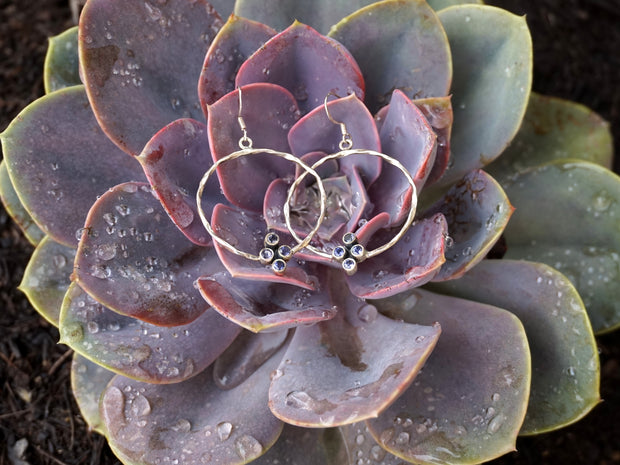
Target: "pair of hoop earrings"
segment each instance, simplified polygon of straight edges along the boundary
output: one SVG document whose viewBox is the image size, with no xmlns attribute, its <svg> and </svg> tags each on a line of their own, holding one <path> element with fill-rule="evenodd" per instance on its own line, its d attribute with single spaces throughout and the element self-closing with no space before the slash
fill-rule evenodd
<svg viewBox="0 0 620 465">
<path fill-rule="evenodd" d="M 337 261 L 348 275 L 354 274 L 357 270 L 358 263 L 383 253 L 397 243 L 404 235 L 414 221 L 417 199 L 416 187 L 411 176 L 405 167 L 397 160 L 385 154 L 371 150 L 353 149 L 353 141 L 343 122 L 337 121 L 330 115 L 327 103 L 330 96 L 340 97 L 330 92 L 324 99 L 324 109 L 330 121 L 340 127 L 342 137 L 339 146 L 340 151 L 326 156 L 309 166 L 299 158 L 291 154 L 266 148 L 254 148 L 252 139 L 248 138 L 246 125 L 242 115 L 242 90 L 238 87 L 239 111 L 237 120 L 242 131 L 242 137 L 237 141 L 240 149 L 216 161 L 205 173 L 200 181 L 196 196 L 197 208 L 202 223 L 215 242 L 234 254 L 270 267 L 276 275 L 281 275 L 285 273 L 288 262 L 294 254 L 305 248 L 320 257 Z M 352 232 L 347 232 L 342 239 L 343 245 L 336 247 L 329 253 L 309 244 L 320 228 L 326 216 L 327 198 L 323 182 L 316 169 L 329 160 L 338 160 L 352 155 L 367 155 L 376 156 L 399 169 L 404 175 L 412 189 L 408 215 L 399 232 L 387 243 L 372 250 L 366 250 L 364 246 L 358 242 L 356 235 Z M 241 251 L 215 233 L 204 213 L 202 206 L 202 195 L 207 181 L 220 165 L 238 158 L 259 154 L 269 154 L 293 162 L 303 169 L 303 173 L 290 185 L 283 208 L 283 212 L 287 229 L 297 243 L 293 247 L 281 243 L 277 233 L 269 232 L 265 235 L 263 248 L 256 254 Z M 290 206 L 294 192 L 307 174 L 315 178 L 319 192 L 319 216 L 315 225 L 303 240 L 295 231 L 291 225 Z"/>
</svg>

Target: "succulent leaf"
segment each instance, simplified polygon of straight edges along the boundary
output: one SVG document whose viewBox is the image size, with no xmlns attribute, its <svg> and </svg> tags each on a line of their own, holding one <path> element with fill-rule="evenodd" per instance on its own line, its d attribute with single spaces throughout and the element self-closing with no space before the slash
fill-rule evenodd
<svg viewBox="0 0 620 465">
<path fill-rule="evenodd" d="M 204 114 L 208 114 L 208 107 L 227 94 L 235 89 L 235 76 L 242 63 L 266 42 L 275 35 L 276 31 L 263 24 L 239 17 L 232 14 L 215 37 L 207 53 L 198 85 L 198 91 Z"/>
<path fill-rule="evenodd" d="M 79 73 L 78 52 L 78 29 L 77 26 L 68 29 L 62 33 L 49 39 L 49 44 L 45 60 L 43 77 L 44 81 L 45 92 L 50 93 L 63 88 L 81 84 Z"/>
<path fill-rule="evenodd" d="M 269 283 L 277 283 L 288 284 L 314 291 L 319 283 L 315 274 L 317 270 L 305 267 L 294 258 L 288 262 L 285 272 L 280 275 L 276 274 L 269 265 L 264 265 L 257 261 L 249 260 L 224 249 L 217 241 L 215 247 L 221 263 L 232 277 L 261 282 L 265 285 Z M 259 252 L 264 246 L 264 239 L 268 230 L 261 215 L 226 207 L 219 203 L 214 210 L 211 224 L 218 236 L 241 251 L 257 256 Z M 291 235 L 280 234 L 280 243 L 292 247 L 295 243 Z"/>
<path fill-rule="evenodd" d="M 613 144 L 609 124 L 597 114 L 585 106 L 562 99 L 532 93 L 522 125 L 514 140 L 498 159 L 486 168 L 499 181 L 506 180 L 513 175 L 554 160 L 568 158 L 589 161 L 611 169 L 613 154 Z"/>
<path fill-rule="evenodd" d="M 522 325 L 514 315 L 498 308 L 470 301 L 443 296 L 419 289 L 384 300 L 374 302 L 379 310 L 403 321 L 426 325 L 436 321 L 442 326 L 442 335 L 425 367 L 405 393 L 377 418 L 367 422 L 373 437 L 391 453 L 409 461 L 422 464 L 448 463 L 453 464 L 477 464 L 512 451 L 527 407 L 531 372 L 528 342 Z"/>
<path fill-rule="evenodd" d="M 316 0 L 312 1 L 282 0 L 237 0 L 235 6 L 235 14 L 242 16 L 267 24 L 277 30 L 283 30 L 297 20 L 314 28 L 322 34 L 327 34 L 332 26 L 344 17 L 363 7 L 376 2 L 376 0 Z"/>
<path fill-rule="evenodd" d="M 8 172 L 7 164 L 4 160 L 0 160 L 0 199 L 6 211 L 23 232 L 26 238 L 31 244 L 36 246 L 45 236 L 45 233 L 39 228 L 21 202 L 13 185 Z"/>
<path fill-rule="evenodd" d="M 239 465 L 247 463 L 260 456 L 272 446 L 282 431 L 282 423 L 272 415 L 267 406 L 267 395 L 269 384 L 269 373 L 276 368 L 282 354 L 283 348 L 242 384 L 230 390 L 221 390 L 215 385 L 211 368 L 184 382 L 170 385 L 157 385 L 138 382 L 119 376 L 115 377 L 104 391 L 101 408 L 111 447 L 122 454 L 129 464 L 155 465 L 162 462 L 167 457 L 171 463 L 176 460 L 185 465 L 199 465 L 211 463 L 226 465 Z"/>
<path fill-rule="evenodd" d="M 196 89 L 206 51 L 223 22 L 212 6 L 204 1 L 171 0 L 164 3 L 138 0 L 89 0 L 80 15 L 79 51 L 83 77 L 92 107 L 103 130 L 116 145 L 131 155 L 138 155 L 144 146 L 159 129 L 178 118 L 189 117 L 204 121 Z"/>
<path fill-rule="evenodd" d="M 61 342 L 67 344 L 80 354 L 114 372 L 149 383 L 167 384 L 180 382 L 198 374 L 213 362 L 239 334 L 240 328 L 223 318 L 213 310 L 209 309 L 191 323 L 172 327 L 161 327 L 118 314 L 96 301 L 80 288 L 76 283 L 72 283 L 68 290 L 61 310 L 60 321 Z"/>
<path fill-rule="evenodd" d="M 52 93 L 38 99 L 21 112 L 1 136 L 5 160 L 14 187 L 25 208 L 42 230 L 56 241 L 67 246 L 74 247 L 77 243 L 76 233 L 83 225 L 86 214 L 96 198 L 111 186 L 128 181 L 143 181 L 144 175 L 136 162 L 113 145 L 101 130 L 89 106 L 83 86 L 73 86 Z"/>
<path fill-rule="evenodd" d="M 341 465 L 351 463 L 342 436 L 338 430 L 315 428 L 311 429 L 296 427 L 285 423 L 283 430 L 275 445 L 264 455 L 252 463 L 252 465 L 275 465 L 279 464 L 310 465 Z"/>
<path fill-rule="evenodd" d="M 438 11 L 448 7 L 457 5 L 466 4 L 481 4 L 485 3 L 481 0 L 427 0 L 430 6 L 436 11 Z"/>
<path fill-rule="evenodd" d="M 413 179 L 416 189 L 416 194 L 420 192 L 434 165 L 437 150 L 436 137 L 433 130 L 421 111 L 411 101 L 405 94 L 397 90 L 393 94 L 389 108 L 382 123 L 380 133 L 382 152 L 401 162 Z M 412 187 L 399 169 L 387 163 L 383 163 L 381 176 L 369 191 L 369 197 L 374 200 L 376 213 L 387 212 L 391 214 L 391 227 L 403 222 L 412 206 L 404 199 L 410 199 Z"/>
<path fill-rule="evenodd" d="M 131 316 L 160 326 L 175 326 L 191 322 L 204 312 L 208 307 L 193 286 L 193 281 L 198 277 L 221 267 L 212 248 L 196 246 L 185 238 L 168 217 L 148 185 L 139 183 L 125 183 L 111 189 L 98 199 L 89 213 L 77 252 L 75 278 L 82 288 L 102 304 L 121 314 Z"/>
<path fill-rule="evenodd" d="M 370 465 L 406 465 L 402 459 L 388 452 L 376 442 L 365 422 L 361 422 L 340 427 L 339 429 L 351 457 L 363 460 L 361 463 L 367 463 Z M 349 463 L 355 463 L 350 461 Z"/>
<path fill-rule="evenodd" d="M 362 70 L 366 85 L 366 104 L 373 114 L 388 103 L 393 91 L 398 88 L 410 98 L 442 97 L 448 94 L 452 77 L 452 70 L 450 48 L 443 28 L 435 12 L 422 0 L 389 0 L 375 3 L 357 11 L 336 24 L 330 31 L 329 36 L 339 41 L 350 51 Z"/>
<path fill-rule="evenodd" d="M 326 95 L 330 92 L 344 94 L 355 94 L 362 100 L 364 96 L 364 79 L 357 64 L 347 49 L 338 42 L 320 34 L 309 26 L 296 22 L 288 28 L 271 39 L 245 62 L 240 68 L 236 78 L 236 85 L 240 87 L 251 83 L 266 82 L 279 85 L 287 89 L 296 99 L 300 109 L 304 114 L 321 105 Z"/>
<path fill-rule="evenodd" d="M 35 249 L 26 268 L 19 289 L 24 292 L 35 309 L 48 321 L 57 327 L 59 323 L 60 308 L 71 281 L 70 277 L 73 272 L 73 263 L 75 258 L 76 250 L 58 243 L 45 236 Z"/>
<path fill-rule="evenodd" d="M 331 154 L 339 151 L 339 143 L 342 139 L 340 127 L 329 119 L 324 106 L 320 106 L 300 119 L 290 130 L 288 138 L 292 153 L 300 157 L 309 153 L 318 151 Z M 346 129 L 353 141 L 353 148 L 370 150 L 381 151 L 381 145 L 378 133 L 372 116 L 361 100 L 354 95 L 327 102 L 327 109 L 334 120 L 342 122 L 346 125 Z M 368 186 L 378 178 L 381 171 L 381 158 L 365 155 L 353 155 L 338 160 L 341 171 L 349 175 L 353 173 L 353 169 L 357 168 Z"/>
<path fill-rule="evenodd" d="M 289 152 L 287 132 L 299 117 L 299 111 L 294 97 L 283 87 L 267 83 L 259 83 L 242 87 L 242 109 L 239 102 L 239 93 L 235 91 L 228 94 L 209 107 L 208 130 L 211 153 L 216 161 L 232 153 L 240 150 L 239 142 L 243 134 L 237 120 L 241 108 L 248 133 L 255 149 L 264 148 L 282 152 Z M 256 212 L 262 211 L 264 194 L 272 180 L 278 178 L 290 176 L 295 172 L 296 164 L 273 155 L 255 153 L 220 165 L 217 170 L 219 184 L 225 196 L 233 205 Z M 212 185 L 216 185 L 216 181 L 212 180 Z"/>
<path fill-rule="evenodd" d="M 71 387 L 82 416 L 86 422 L 90 430 L 95 431 L 103 435 L 106 434 L 105 427 L 101 418 L 99 408 L 99 400 L 106 386 L 116 374 L 92 362 L 78 353 L 74 353 L 71 368 Z"/>
<path fill-rule="evenodd" d="M 522 261 L 502 260 L 484 260 L 460 279 L 434 285 L 433 290 L 503 308 L 515 314 L 524 325 L 532 355 L 532 382 L 527 413 L 519 434 L 536 434 L 563 427 L 581 418 L 599 402 L 599 367 L 597 346 L 586 311 L 576 290 L 566 277 L 547 265 Z"/>
<path fill-rule="evenodd" d="M 190 119 L 179 119 L 160 130 L 147 144 L 137 159 L 141 164 L 154 192 L 170 217 L 187 238 L 196 244 L 204 246 L 211 243 L 211 239 L 204 227 L 198 214 L 195 196 L 189 193 L 194 193 L 203 174 L 213 163 L 208 143 L 207 128 L 203 123 Z M 202 204 L 205 215 L 209 217 L 214 205 L 225 200 L 218 187 L 214 187 L 215 183 L 210 183 L 204 194 Z"/>
<path fill-rule="evenodd" d="M 297 328 L 284 358 L 272 380 L 269 392 L 271 410 L 279 418 L 293 425 L 316 427 L 337 426 L 375 417 L 406 389 L 421 368 L 434 346 L 441 331 L 439 326 L 423 326 L 395 321 L 378 314 L 376 307 L 348 293 L 339 272 L 330 273 L 329 293 L 339 311 L 334 319 L 313 326 Z"/>
<path fill-rule="evenodd" d="M 548 264 L 567 276 L 577 289 L 587 309 L 594 332 L 599 333 L 609 331 L 620 326 L 620 299 L 618 281 L 620 266 L 620 181 L 617 175 L 595 164 L 577 160 L 558 160 L 518 175 L 505 185 L 505 190 L 516 210 L 504 233 L 508 247 L 506 258 L 531 260 Z M 553 199 L 552 203 L 540 199 Z"/>
<path fill-rule="evenodd" d="M 202 277 L 197 281 L 197 287 L 212 307 L 228 319 L 253 332 L 268 331 L 278 331 L 302 325 L 309 325 L 333 318 L 337 312 L 324 288 L 326 283 L 316 284 L 317 289 L 312 291 L 291 285 L 274 283 L 269 285 L 258 282 L 250 282 L 239 279 L 233 278 L 225 271 L 208 276 Z"/>
<path fill-rule="evenodd" d="M 210 0 L 208 3 L 212 5 L 215 9 L 221 18 L 228 18 L 233 12 L 235 4 L 235 0 Z"/>
<path fill-rule="evenodd" d="M 440 213 L 433 217 L 421 220 L 413 224 L 399 242 L 385 252 L 359 264 L 357 273 L 346 278 L 352 294 L 362 298 L 376 299 L 387 297 L 427 283 L 438 273 L 445 261 L 445 238 L 448 232 L 448 228 L 445 218 Z M 368 244 L 367 249 L 371 250 L 388 242 L 397 233 L 399 228 L 394 228 L 390 230 L 384 229 L 377 233 Z"/>
<path fill-rule="evenodd" d="M 444 9 L 438 13 L 449 39 L 453 57 L 454 77 L 452 92 L 453 96 L 454 122 L 451 141 L 452 164 L 441 179 L 441 184 L 446 185 L 456 181 L 469 171 L 479 168 L 493 161 L 508 146 L 520 127 L 529 99 L 532 76 L 532 43 L 525 19 L 494 7 L 483 5 L 463 5 Z"/>
</svg>

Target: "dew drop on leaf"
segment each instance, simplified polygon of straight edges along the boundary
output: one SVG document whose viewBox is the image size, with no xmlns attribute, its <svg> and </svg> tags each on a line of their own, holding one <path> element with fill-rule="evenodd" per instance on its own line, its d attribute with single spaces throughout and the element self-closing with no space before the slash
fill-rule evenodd
<svg viewBox="0 0 620 465">
<path fill-rule="evenodd" d="M 249 435 L 244 435 L 235 440 L 235 449 L 239 457 L 244 460 L 253 459 L 261 455 L 263 448 L 261 444 L 253 437 Z"/>
<path fill-rule="evenodd" d="M 227 440 L 232 432 L 233 426 L 230 422 L 220 422 L 216 427 L 217 434 L 221 441 L 223 441 Z"/>
</svg>

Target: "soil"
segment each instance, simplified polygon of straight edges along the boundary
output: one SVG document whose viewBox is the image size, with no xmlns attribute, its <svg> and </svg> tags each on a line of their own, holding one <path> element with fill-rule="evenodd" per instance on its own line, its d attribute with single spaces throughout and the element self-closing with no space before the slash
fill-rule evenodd
<svg viewBox="0 0 620 465">
<path fill-rule="evenodd" d="M 69 373 L 71 354 L 66 346 L 57 344 L 58 332 L 34 311 L 17 287 L 32 249 L 0 206 L 0 465 L 76 464 L 109 465 L 118 463 L 101 436 L 88 432 L 70 392 Z M 538 92 L 574 100 L 589 106 L 611 122 L 616 142 L 620 140 L 620 5 L 619 0 L 496 0 L 488 2 L 525 15 L 532 31 L 535 51 L 535 69 L 534 88 Z M 583 420 L 560 431 L 518 440 L 517 451 L 493 462 L 494 465 L 562 465 L 569 464 L 602 465 L 620 464 L 620 332 L 598 337 L 602 371 L 601 395 L 604 401 Z M 40 0 L 34 1 L 0 0 L 0 132 L 4 129 L 20 109 L 43 93 L 42 66 L 48 38 L 72 25 L 68 0 Z M 620 165 L 618 156 L 614 170 L 618 173 Z"/>
</svg>

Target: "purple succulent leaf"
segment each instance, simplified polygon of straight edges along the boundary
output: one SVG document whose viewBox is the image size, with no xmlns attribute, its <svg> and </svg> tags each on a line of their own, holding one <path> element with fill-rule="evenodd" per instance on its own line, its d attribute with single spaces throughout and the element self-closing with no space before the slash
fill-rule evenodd
<svg viewBox="0 0 620 465">
<path fill-rule="evenodd" d="M 197 277 L 219 268 L 219 262 L 213 249 L 197 246 L 189 241 L 170 220 L 148 184 L 126 183 L 115 187 L 102 196 L 94 205 L 89 213 L 78 249 L 76 260 L 75 279 L 86 291 L 104 305 L 119 313 L 141 319 L 150 323 L 163 326 L 174 326 L 189 323 L 209 308 L 192 285 Z"/>
<path fill-rule="evenodd" d="M 4 155 L 10 177 L 17 193 L 26 210 L 43 231 L 59 243 L 72 247 L 77 245 L 76 231 L 83 226 L 84 219 L 92 203 L 111 186 L 128 181 L 143 181 L 144 175 L 138 164 L 112 144 L 101 130 L 89 106 L 83 86 L 72 86 L 47 95 L 30 104 L 11 124 L 1 136 Z"/>
<path fill-rule="evenodd" d="M 620 270 L 620 176 L 596 164 L 579 160 L 556 160 L 516 175 L 505 183 L 506 192 L 516 207 L 515 212 L 504 233 L 508 248 L 505 258 L 521 259 L 546 263 L 566 275 L 578 290 L 587 310 L 595 333 L 607 332 L 620 327 L 620 286 L 618 286 Z M 552 198 L 553 202 L 543 201 Z"/>
<path fill-rule="evenodd" d="M 213 370 L 214 381 L 220 389 L 228 390 L 238 386 L 248 378 L 286 343 L 288 334 L 287 330 L 271 332 L 264 332 L 256 334 L 249 331 L 242 331 L 239 335 L 214 363 Z"/>
<path fill-rule="evenodd" d="M 377 0 L 316 0 L 311 2 L 292 0 L 237 0 L 235 7 L 235 14 L 249 18 L 271 26 L 277 30 L 283 30 L 296 20 L 308 25 L 326 35 L 333 24 L 357 10 L 374 2 Z"/>
<path fill-rule="evenodd" d="M 451 239 L 446 250 L 446 261 L 439 273 L 435 276 L 434 281 L 443 281 L 460 277 L 484 258 L 502 234 L 514 210 L 506 194 L 501 187 L 493 178 L 483 171 L 477 170 L 471 172 L 447 191 L 444 196 L 424 213 L 424 217 L 438 213 L 443 213 L 448 223 L 448 232 Z"/>
<path fill-rule="evenodd" d="M 95 431 L 105 436 L 106 432 L 99 411 L 99 403 L 100 397 L 106 386 L 116 374 L 92 362 L 78 353 L 74 353 L 71 368 L 71 384 L 72 392 L 78 405 L 82 417 L 87 423 L 89 430 Z"/>
<path fill-rule="evenodd" d="M 213 380 L 211 367 L 192 379 L 172 385 L 155 385 L 137 382 L 120 376 L 115 377 L 102 395 L 101 410 L 112 449 L 130 462 L 145 465 L 160 464 L 166 457 L 172 462 L 177 460 L 185 465 L 201 465 L 211 463 L 226 465 L 241 465 L 253 460 L 261 455 L 274 444 L 282 430 L 283 424 L 268 410 L 267 401 L 270 373 L 278 366 L 283 348 L 242 384 L 230 390 L 220 390 Z"/>
<path fill-rule="evenodd" d="M 367 424 L 374 438 L 393 454 L 415 463 L 426 464 L 448 463 L 458 465 L 484 462 L 512 451 L 527 408 L 531 375 L 530 356 L 526 334 L 518 318 L 504 310 L 475 302 L 443 296 L 419 290 L 374 303 L 383 312 L 387 312 L 390 317 L 418 324 L 429 324 L 438 321 L 442 328 L 442 336 L 423 370 L 401 397 L 376 419 L 369 420 Z"/>
<path fill-rule="evenodd" d="M 290 152 L 286 134 L 300 116 L 294 97 L 284 88 L 273 84 L 259 83 L 242 87 L 242 116 L 247 127 L 248 136 L 252 139 L 254 149 L 265 148 L 286 153 Z M 222 191 L 228 200 L 235 205 L 244 209 L 258 212 L 262 211 L 264 194 L 273 179 L 291 176 L 295 171 L 296 165 L 292 162 L 273 155 L 256 153 L 224 163 L 218 167 L 217 172 Z M 240 111 L 239 94 L 237 90 L 228 94 L 209 107 L 208 129 L 211 152 L 214 160 L 218 160 L 232 153 L 240 150 L 239 142 L 243 134 L 237 120 Z"/>
<path fill-rule="evenodd" d="M 309 325 L 333 318 L 337 312 L 324 289 L 325 283 L 315 291 L 311 291 L 290 285 L 274 283 L 270 284 L 255 282 L 232 278 L 226 271 L 202 277 L 196 283 L 203 296 L 216 311 L 237 324 L 253 332 L 270 331 L 279 331 L 303 325 Z"/>
<path fill-rule="evenodd" d="M 212 6 L 203 0 L 190 1 L 172 0 L 163 3 L 137 0 L 89 0 L 81 13 L 79 35 L 79 51 L 83 77 L 92 107 L 103 130 L 114 143 L 131 155 L 138 155 L 144 146 L 158 130 L 174 120 L 184 117 L 204 120 L 196 88 L 207 49 L 223 22 Z"/>
<path fill-rule="evenodd" d="M 368 427 L 364 422 L 341 426 L 338 428 L 349 452 L 350 456 L 363 461 L 360 463 L 367 463 L 373 465 L 407 465 L 402 459 L 389 453 L 373 438 Z"/>
<path fill-rule="evenodd" d="M 378 313 L 376 307 L 350 294 L 339 272 L 332 272 L 329 277 L 329 292 L 339 311 L 332 320 L 311 326 L 297 328 L 282 362 L 273 377 L 269 393 L 269 404 L 274 415 L 288 423 L 300 426 L 319 427 L 337 426 L 375 417 L 406 389 L 417 374 L 435 345 L 441 331 L 438 325 L 423 326 L 394 321 Z"/>
<path fill-rule="evenodd" d="M 435 11 L 439 11 L 446 8 L 457 5 L 466 4 L 483 4 L 483 0 L 429 0 L 428 3 Z"/>
<path fill-rule="evenodd" d="M 309 26 L 296 22 L 285 30 L 272 38 L 242 65 L 236 77 L 236 83 L 238 87 L 257 82 L 267 82 L 279 85 L 287 89 L 294 95 L 303 114 L 307 113 L 322 104 L 325 97 L 329 92 L 336 92 L 343 95 L 355 94 L 362 100 L 364 96 L 364 81 L 360 69 L 348 50 L 335 40 L 321 35 Z"/>
<path fill-rule="evenodd" d="M 81 84 L 79 73 L 78 52 L 78 27 L 72 27 L 58 35 L 49 38 L 49 44 L 45 60 L 43 80 L 46 93 L 50 93 L 63 88 Z"/>
<path fill-rule="evenodd" d="M 48 321 L 57 327 L 58 325 L 60 309 L 65 295 L 70 283 L 70 278 L 73 271 L 73 263 L 75 258 L 76 250 L 58 243 L 48 237 L 44 237 L 35 250 L 26 268 L 19 289 L 25 293 L 33 307 Z"/>
<path fill-rule="evenodd" d="M 501 182 L 530 168 L 559 159 L 580 159 L 598 164 L 608 169 L 612 168 L 614 150 L 610 124 L 600 116 L 584 105 L 553 97 L 545 96 L 532 92 L 524 119 L 519 131 L 510 145 L 497 160 L 485 168 L 493 177 Z"/>
<path fill-rule="evenodd" d="M 519 434 L 536 434 L 556 429 L 572 423 L 582 417 L 600 402 L 598 350 L 587 314 L 577 291 L 566 277 L 547 265 L 523 261 L 501 260 L 484 260 L 460 279 L 434 285 L 432 289 L 439 292 L 503 308 L 515 314 L 524 325 L 532 355 L 532 382 L 527 413 Z"/>
<path fill-rule="evenodd" d="M 210 309 L 188 324 L 171 327 L 158 326 L 118 314 L 96 301 L 74 282 L 69 288 L 60 314 L 60 328 L 61 342 L 68 345 L 77 352 L 114 372 L 149 383 L 167 384 L 180 382 L 198 374 L 213 362 L 239 334 L 240 328 Z"/>
<path fill-rule="evenodd" d="M 8 173 L 7 164 L 4 160 L 0 160 L 0 199 L 6 211 L 9 215 L 22 231 L 29 242 L 35 246 L 45 237 L 45 233 L 39 228 L 23 205 L 19 198 Z"/>
<path fill-rule="evenodd" d="M 320 151 L 331 154 L 340 151 L 339 143 L 342 139 L 340 127 L 336 124 L 330 121 L 323 105 L 301 118 L 291 129 L 288 135 L 289 143 L 293 153 L 300 157 L 310 152 Z M 359 98 L 354 94 L 349 96 L 328 102 L 327 107 L 333 119 L 344 123 L 353 141 L 353 148 L 371 150 L 381 152 L 381 145 L 373 117 Z M 351 174 L 356 167 L 367 185 L 373 184 L 381 172 L 381 159 L 375 156 L 363 155 L 353 155 L 348 157 L 339 159 L 340 170 L 346 174 Z M 324 99 L 327 92 L 323 95 Z"/>
<path fill-rule="evenodd" d="M 339 431 L 335 429 L 309 428 L 296 427 L 285 423 L 282 433 L 272 448 L 263 456 L 252 462 L 252 465 L 275 465 L 279 464 L 310 465 L 340 465 L 352 463 L 345 444 Z"/>
<path fill-rule="evenodd" d="M 239 250 L 256 256 L 264 246 L 264 239 L 268 230 L 264 220 L 261 215 L 249 212 L 242 211 L 219 204 L 214 208 L 211 225 L 217 235 Z M 293 259 L 288 262 L 286 270 L 282 275 L 275 274 L 269 265 L 263 265 L 259 262 L 232 253 L 216 242 L 215 249 L 224 267 L 233 277 L 262 282 L 270 282 L 294 285 L 311 290 L 315 289 L 318 284 L 316 276 L 316 270 L 303 267 L 297 260 Z M 280 244 L 294 246 L 295 242 L 292 236 L 280 233 Z"/>
<path fill-rule="evenodd" d="M 353 294 L 361 298 L 377 299 L 391 296 L 425 284 L 436 276 L 445 261 L 445 238 L 448 232 L 448 226 L 443 215 L 439 213 L 430 218 L 423 219 L 414 223 L 400 240 L 392 247 L 385 252 L 362 262 L 358 264 L 358 271 L 353 275 L 347 277 L 348 286 Z M 388 242 L 398 231 L 399 227 L 389 230 L 385 229 L 374 235 L 367 246 L 367 250 L 372 250 Z"/>
<path fill-rule="evenodd" d="M 440 97 L 448 94 L 452 78 L 451 54 L 447 38 L 438 17 L 426 2 L 393 0 L 375 3 L 356 12 L 341 21 L 330 30 L 329 36 L 339 41 L 350 51 L 359 64 L 366 82 L 366 104 L 373 113 L 388 103 L 393 91 L 398 88 L 410 98 Z"/>
<path fill-rule="evenodd" d="M 529 100 L 532 77 L 532 42 L 525 19 L 498 8 L 485 5 L 463 5 L 445 9 L 438 13 L 449 40 L 453 56 L 454 78 L 453 94 L 454 122 L 451 139 L 451 163 L 441 180 L 441 185 L 449 185 L 457 181 L 470 171 L 484 166 L 492 161 L 504 151 L 519 129 Z"/>
<path fill-rule="evenodd" d="M 207 127 L 203 123 L 190 119 L 181 119 L 171 123 L 156 134 L 145 147 L 137 159 L 141 164 L 154 192 L 158 197 L 167 213 L 180 230 L 194 243 L 200 245 L 210 244 L 211 240 L 200 219 L 194 194 L 203 174 L 213 163 L 208 143 Z M 225 200 L 220 190 L 214 183 L 209 183 L 204 193 L 202 205 L 206 216 L 210 217 L 214 205 Z"/>
<path fill-rule="evenodd" d="M 400 162 L 407 170 L 414 182 L 416 188 L 416 192 L 420 192 L 426 181 L 434 164 L 437 147 L 435 134 L 423 114 L 403 92 L 395 90 L 380 131 L 381 145 L 384 153 Z M 388 163 L 384 163 L 379 179 L 371 187 L 368 194 L 374 203 L 375 213 L 388 212 L 391 216 L 390 226 L 398 225 L 404 221 L 411 206 L 411 186 L 401 171 Z"/>
<path fill-rule="evenodd" d="M 198 92 L 204 113 L 208 114 L 208 105 L 212 104 L 235 89 L 235 77 L 240 67 L 255 51 L 276 34 L 276 31 L 263 24 L 237 16 L 232 14 L 220 30 L 210 46 L 206 56 L 198 85 Z"/>
</svg>

